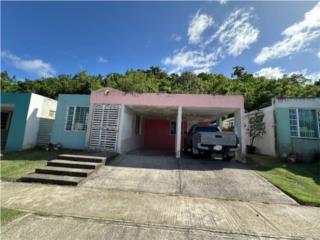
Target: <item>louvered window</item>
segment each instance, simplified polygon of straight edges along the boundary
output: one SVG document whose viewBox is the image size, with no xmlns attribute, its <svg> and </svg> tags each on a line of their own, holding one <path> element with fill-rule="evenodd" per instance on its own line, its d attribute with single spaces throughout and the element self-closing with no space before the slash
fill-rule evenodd
<svg viewBox="0 0 320 240">
<path fill-rule="evenodd" d="M 89 142 L 89 148 L 99 150 L 116 151 L 118 134 L 119 117 L 120 105 L 94 105 L 93 110 L 92 116 L 90 133 Z"/>
</svg>

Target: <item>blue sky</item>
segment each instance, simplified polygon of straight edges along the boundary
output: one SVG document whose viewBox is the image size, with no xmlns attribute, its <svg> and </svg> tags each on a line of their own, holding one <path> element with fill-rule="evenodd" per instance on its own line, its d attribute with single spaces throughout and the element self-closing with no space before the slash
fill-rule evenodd
<svg viewBox="0 0 320 240">
<path fill-rule="evenodd" d="M 71 74 L 84 70 L 92 74 L 107 74 L 111 72 L 123 72 L 128 69 L 145 69 L 151 66 L 158 66 L 170 72 L 192 71 L 197 73 L 202 71 L 226 74 L 230 76 L 233 66 L 238 65 L 244 66 L 250 72 L 277 78 L 284 74 L 300 72 L 314 79 L 320 78 L 320 2 L 236 2 L 230 1 L 222 2 L 206 1 L 204 2 L 1 2 L 1 70 L 5 70 L 19 79 L 27 78 L 34 79 L 44 76 L 63 74 Z"/>
</svg>

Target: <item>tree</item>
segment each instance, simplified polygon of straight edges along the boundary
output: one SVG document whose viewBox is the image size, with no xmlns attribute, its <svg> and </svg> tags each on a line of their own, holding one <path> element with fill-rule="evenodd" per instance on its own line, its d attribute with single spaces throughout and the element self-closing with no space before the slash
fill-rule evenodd
<svg viewBox="0 0 320 240">
<path fill-rule="evenodd" d="M 85 72 L 79 72 L 72 75 L 62 74 L 54 77 L 42 78 L 34 80 L 27 79 L 18 81 L 6 72 L 1 72 L 1 92 L 30 92 L 37 93 L 52 98 L 56 98 L 60 93 L 73 94 L 90 94 L 91 91 L 104 87 L 110 87 L 127 92 L 136 92 L 141 93 L 145 92 L 166 93 L 190 93 L 194 94 L 231 95 L 240 95 L 244 96 L 245 102 L 245 110 L 250 111 L 271 105 L 271 101 L 273 97 L 320 97 L 320 82 L 311 83 L 306 80 L 303 75 L 297 75 L 285 76 L 277 80 L 254 76 L 246 71 L 244 67 L 236 66 L 233 69 L 233 80 L 221 74 L 205 73 L 195 74 L 191 72 L 185 72 L 179 75 L 174 73 L 168 74 L 158 67 L 153 66 L 145 70 L 128 70 L 123 74 L 117 73 L 113 73 L 106 75 L 92 75 Z"/>
<path fill-rule="evenodd" d="M 240 78 L 244 75 L 245 75 L 246 72 L 244 67 L 240 66 L 236 66 L 234 67 L 233 68 L 233 73 L 231 75 L 232 78 L 237 77 L 235 78 Z"/>
<path fill-rule="evenodd" d="M 254 141 L 257 137 L 261 137 L 266 133 L 265 128 L 264 117 L 264 113 L 261 111 L 257 110 L 253 115 L 254 116 L 249 116 L 249 119 L 247 129 L 248 134 L 250 138 L 250 146 L 251 148 L 254 147 Z"/>
<path fill-rule="evenodd" d="M 6 70 L 3 73 L 2 71 L 0 76 L 1 82 L 1 92 L 14 92 L 18 90 L 17 86 L 17 82 L 15 78 L 16 77 L 10 77 Z"/>
</svg>

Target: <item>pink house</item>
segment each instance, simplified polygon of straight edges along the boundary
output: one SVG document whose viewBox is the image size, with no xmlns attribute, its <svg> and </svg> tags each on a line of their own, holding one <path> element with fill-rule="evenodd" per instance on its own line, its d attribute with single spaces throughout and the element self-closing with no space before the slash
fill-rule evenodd
<svg viewBox="0 0 320 240">
<path fill-rule="evenodd" d="M 180 94 L 166 94 L 146 93 L 142 94 L 132 93 L 126 93 L 110 88 L 104 88 L 92 92 L 90 98 L 90 108 L 88 125 L 86 137 L 86 145 L 89 149 L 100 150 L 115 151 L 121 153 L 125 153 L 138 148 L 153 148 L 170 149 L 174 151 L 177 158 L 179 158 L 185 146 L 186 131 L 195 123 L 203 121 L 207 122 L 216 120 L 221 123 L 221 117 L 234 112 L 235 120 L 235 131 L 239 138 L 241 147 L 237 155 L 239 161 L 245 148 L 244 143 L 244 136 L 245 137 L 243 124 L 244 104 L 244 100 L 242 96 L 223 96 Z"/>
</svg>

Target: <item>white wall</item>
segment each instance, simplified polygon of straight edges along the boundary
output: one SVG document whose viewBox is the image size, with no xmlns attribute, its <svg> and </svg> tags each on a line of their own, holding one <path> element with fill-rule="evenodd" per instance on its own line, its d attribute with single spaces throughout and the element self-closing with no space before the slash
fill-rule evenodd
<svg viewBox="0 0 320 240">
<path fill-rule="evenodd" d="M 49 118 L 49 110 L 51 110 L 56 111 L 57 103 L 55 100 L 48 98 L 35 94 L 31 94 L 31 97 L 28 110 L 26 126 L 24 136 L 23 144 L 22 148 L 25 149 L 35 147 L 37 143 L 37 137 L 38 135 L 40 118 L 44 117 Z"/>
<path fill-rule="evenodd" d="M 257 137 L 254 141 L 254 146 L 256 146 L 256 152 L 260 154 L 275 156 L 276 156 L 275 145 L 275 128 L 274 117 L 273 108 L 274 107 L 270 106 L 265 108 L 260 109 L 264 114 L 264 120 L 266 132 L 262 137 Z M 255 113 L 254 111 L 245 114 L 245 122 L 246 128 L 248 125 L 249 117 Z M 249 145 L 250 143 L 250 138 L 248 133 L 246 130 L 247 139 L 247 143 L 245 144 Z"/>
<path fill-rule="evenodd" d="M 262 154 L 267 155 L 276 156 L 275 143 L 275 129 L 274 116 L 273 107 L 272 106 L 260 109 L 264 114 L 264 120 L 265 124 L 266 132 L 262 137 L 257 137 L 254 142 L 254 146 L 256 146 L 256 152 Z M 245 146 L 250 144 L 250 138 L 247 129 L 249 118 L 249 116 L 254 114 L 255 112 L 256 111 L 252 111 L 243 115 L 244 121 L 244 126 L 242 130 L 243 136 L 245 137 L 243 140 L 244 144 L 242 149 L 243 153 L 245 150 Z M 223 125 L 224 127 L 228 127 L 231 124 L 235 124 L 235 118 L 233 117 L 224 120 Z M 239 127 L 235 126 L 235 130 L 240 128 Z M 238 117 L 240 117 L 239 113 L 238 111 Z"/>
<path fill-rule="evenodd" d="M 143 119 L 141 116 L 140 126 L 140 130 L 141 128 L 140 134 L 136 134 L 135 131 L 136 114 L 131 110 L 127 107 L 123 105 L 121 110 L 119 132 L 118 150 L 116 150 L 120 153 L 125 153 L 129 151 L 143 147 Z"/>
<path fill-rule="evenodd" d="M 276 107 L 281 107 L 288 108 L 286 107 L 299 108 L 319 108 L 320 104 L 320 98 L 276 98 L 274 99 L 273 100 L 273 105 Z"/>
</svg>

